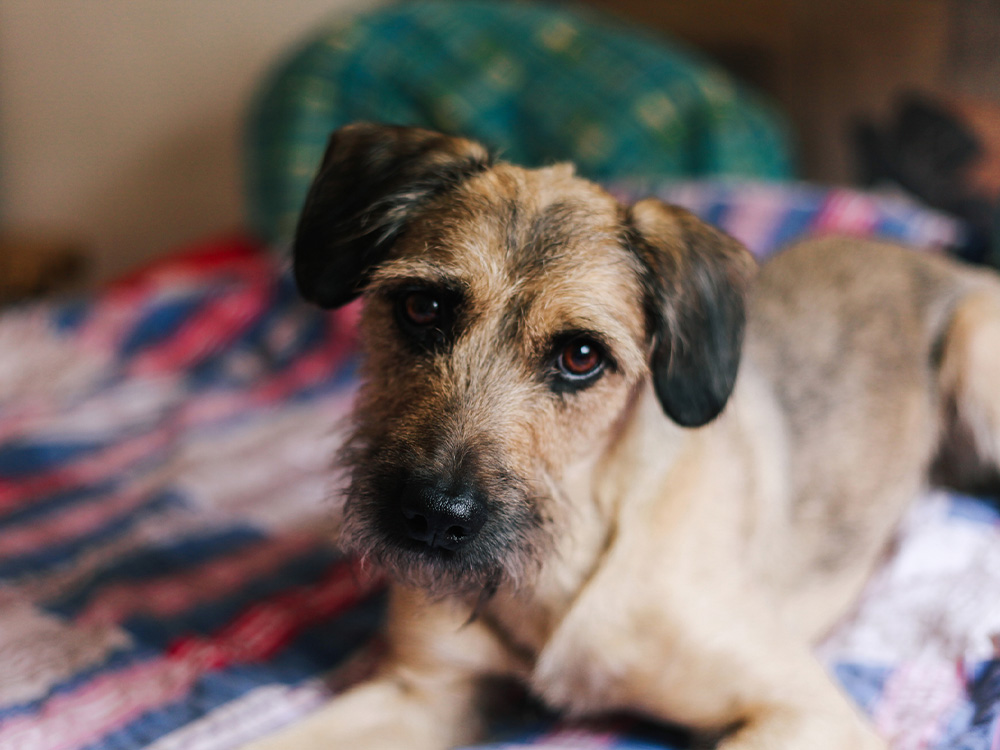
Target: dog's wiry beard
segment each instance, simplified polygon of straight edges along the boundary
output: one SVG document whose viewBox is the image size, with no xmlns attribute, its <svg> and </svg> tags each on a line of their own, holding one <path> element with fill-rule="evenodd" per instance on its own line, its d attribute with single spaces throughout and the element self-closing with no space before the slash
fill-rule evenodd
<svg viewBox="0 0 1000 750">
<path fill-rule="evenodd" d="M 430 548 L 403 538 L 392 529 L 385 517 L 397 513 L 398 499 L 393 492 L 393 479 L 415 461 L 401 449 L 375 447 L 359 429 L 346 443 L 338 455 L 338 462 L 346 471 L 347 483 L 339 543 L 344 550 L 357 556 L 363 564 L 378 568 L 400 582 L 423 589 L 433 597 L 460 596 L 476 599 L 487 598 L 501 586 L 518 587 L 533 578 L 539 568 L 544 548 L 548 546 L 547 528 L 538 510 L 540 506 L 524 482 L 501 472 L 496 472 L 488 483 L 488 520 L 477 536 L 466 546 L 452 552 Z"/>
</svg>

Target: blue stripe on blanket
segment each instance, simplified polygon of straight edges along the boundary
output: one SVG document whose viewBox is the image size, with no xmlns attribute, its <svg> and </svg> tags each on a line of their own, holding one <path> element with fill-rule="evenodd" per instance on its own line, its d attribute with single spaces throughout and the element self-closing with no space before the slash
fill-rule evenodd
<svg viewBox="0 0 1000 750">
<path fill-rule="evenodd" d="M 313 551 L 305 557 L 275 572 L 269 571 L 266 578 L 252 580 L 249 586 L 223 602 L 216 601 L 195 608 L 182 617 L 162 620 L 166 624 L 158 630 L 137 625 L 139 617 L 122 624 L 133 637 L 130 647 L 113 651 L 100 663 L 84 669 L 52 687 L 44 697 L 27 702 L 0 707 L 0 723 L 20 715 L 36 713 L 56 695 L 70 693 L 104 675 L 123 671 L 144 662 L 163 658 L 166 644 L 180 636 L 203 635 L 210 636 L 223 628 L 243 609 L 266 596 L 313 582 L 328 570 L 330 561 L 338 556 L 329 548 Z M 328 671 L 377 631 L 384 614 L 385 594 L 376 593 L 328 621 L 321 622 L 303 630 L 286 646 L 266 662 L 258 664 L 241 664 L 205 674 L 178 705 L 190 705 L 196 709 L 207 697 L 220 704 L 262 685 L 278 683 L 291 685 Z M 198 715 L 196 711 L 179 724 L 169 726 L 168 731 L 172 731 Z M 235 693 L 229 675 L 240 676 Z M 206 686 L 216 685 L 219 689 L 205 693 Z"/>
<path fill-rule="evenodd" d="M 140 644 L 134 644 L 127 648 L 118 649 L 108 654 L 107 658 L 98 664 L 87 667 L 51 687 L 43 697 L 27 702 L 0 706 L 0 724 L 18 716 L 38 713 L 48 701 L 59 695 L 72 692 L 107 673 L 119 672 L 145 661 L 159 658 L 163 655 L 159 650 L 148 648 Z"/>
<path fill-rule="evenodd" d="M 374 634 L 382 620 L 386 598 L 380 594 L 371 597 L 337 617 L 335 623 L 323 623 L 304 631 L 284 649 L 266 662 L 236 665 L 208 673 L 202 676 L 183 699 L 150 711 L 121 729 L 88 746 L 86 750 L 114 750 L 142 747 L 203 717 L 210 712 L 260 687 L 275 684 L 293 685 L 329 672 L 361 646 Z"/>
<path fill-rule="evenodd" d="M 52 471 L 87 454 L 105 449 L 109 443 L 100 441 L 58 441 L 50 438 L 43 441 L 23 440 L 10 440 L 0 445 L 0 479 L 17 480 L 33 475 Z"/>
<path fill-rule="evenodd" d="M 951 500 L 948 507 L 949 516 L 965 519 L 978 523 L 993 525 L 1000 524 L 1000 501 L 995 500 L 991 502 L 978 497 L 969 496 L 951 492 L 950 496 Z"/>
<path fill-rule="evenodd" d="M 126 619 L 121 626 L 144 643 L 165 649 L 181 635 L 187 636 L 214 633 L 234 619 L 243 611 L 268 597 L 318 582 L 327 574 L 331 565 L 343 556 L 330 546 L 322 545 L 305 551 L 303 555 L 246 582 L 244 586 L 173 616 L 153 615 L 142 615 Z M 163 577 L 177 576 L 177 569 L 164 569 Z"/>
<path fill-rule="evenodd" d="M 130 509 L 119 516 L 103 523 L 99 529 L 91 533 L 82 535 L 60 544 L 55 544 L 33 553 L 13 557 L 0 561 L 0 579 L 16 578 L 23 575 L 43 573 L 47 569 L 66 564 L 81 553 L 117 538 L 142 521 L 153 515 L 166 513 L 185 504 L 178 492 L 162 491 L 151 495 L 139 508 Z"/>
<path fill-rule="evenodd" d="M 33 498 L 29 503 L 12 509 L 7 513 L 0 516 L 0 531 L 6 531 L 16 526 L 37 521 L 46 516 L 107 495 L 115 491 L 122 482 L 121 477 L 93 484 L 77 486 Z"/>
<path fill-rule="evenodd" d="M 688 750 L 692 745 L 690 734 L 678 728 L 633 719 L 623 718 L 617 720 L 570 723 L 566 724 L 552 720 L 536 721 L 516 727 L 510 726 L 493 733 L 499 741 L 469 746 L 469 750 L 517 750 L 538 745 L 549 748 L 591 748 L 603 750 Z M 591 739 L 591 735 L 596 735 L 598 739 Z"/>
<path fill-rule="evenodd" d="M 1000 741 L 1000 658 L 983 664 L 973 680 L 969 693 L 974 710 L 971 723 L 970 733 L 979 735 L 995 743 Z M 964 748 L 971 746 L 966 743 L 956 746 Z"/>
<path fill-rule="evenodd" d="M 810 227 L 815 217 L 815 206 L 795 207 L 789 210 L 780 220 L 774 230 L 775 234 L 774 241 L 776 247 L 782 247 L 801 237 Z"/>
<path fill-rule="evenodd" d="M 260 382 L 261 378 L 279 373 L 295 363 L 304 355 L 326 343 L 326 333 L 329 323 L 317 315 L 300 316 L 293 314 L 291 324 L 295 330 L 292 340 L 283 344 L 275 343 L 272 329 L 279 321 L 259 321 L 241 340 L 222 350 L 199 361 L 189 372 L 189 384 L 193 389 L 224 388 L 243 388 Z"/>
<path fill-rule="evenodd" d="M 154 302 L 144 311 L 142 316 L 131 330 L 120 346 L 120 354 L 125 357 L 132 356 L 143 349 L 166 340 L 179 329 L 187 319 L 203 306 L 211 291 L 203 289 L 195 295 Z"/>
<path fill-rule="evenodd" d="M 834 675 L 844 688 L 867 714 L 872 714 L 883 693 L 885 683 L 892 670 L 885 666 L 869 664 L 842 663 L 834 665 Z"/>
<path fill-rule="evenodd" d="M 88 581 L 71 594 L 42 604 L 44 608 L 57 614 L 73 618 L 82 610 L 99 589 L 117 582 L 153 579 L 163 576 L 166 571 L 171 571 L 173 575 L 206 563 L 211 560 L 247 547 L 262 540 L 265 536 L 258 530 L 248 525 L 235 525 L 224 529 L 185 538 L 163 546 L 151 546 L 123 555 L 91 576 Z"/>
<path fill-rule="evenodd" d="M 70 300 L 54 305 L 51 313 L 54 327 L 59 333 L 71 333 L 83 324 L 94 309 L 94 303 L 89 297 Z"/>
<path fill-rule="evenodd" d="M 968 677 L 969 684 L 968 699 L 957 706 L 934 745 L 937 750 L 995 750 L 1000 744 L 1000 660 L 994 660 L 975 665 L 969 670 Z"/>
</svg>

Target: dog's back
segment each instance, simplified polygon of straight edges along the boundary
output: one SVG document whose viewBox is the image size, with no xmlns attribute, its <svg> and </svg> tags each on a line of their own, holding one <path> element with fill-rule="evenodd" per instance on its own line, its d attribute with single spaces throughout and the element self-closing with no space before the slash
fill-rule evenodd
<svg viewBox="0 0 1000 750">
<path fill-rule="evenodd" d="M 747 361 L 768 383 L 781 415 L 789 481 L 787 517 L 795 529 L 790 557 L 795 560 L 799 586 L 826 609 L 838 612 L 862 584 L 904 509 L 928 479 L 935 459 L 948 454 L 941 447 L 963 439 L 962 459 L 939 462 L 942 477 L 954 484 L 968 484 L 983 465 L 996 464 L 1000 414 L 1000 283 L 992 273 L 974 271 L 949 260 L 888 244 L 827 237 L 797 245 L 777 255 L 762 268 L 751 303 L 746 347 Z M 806 607 L 818 631 L 828 625 L 812 600 Z M 825 578 L 836 582 L 837 594 L 820 586 Z M 969 460 L 969 448 L 984 460 Z"/>
</svg>

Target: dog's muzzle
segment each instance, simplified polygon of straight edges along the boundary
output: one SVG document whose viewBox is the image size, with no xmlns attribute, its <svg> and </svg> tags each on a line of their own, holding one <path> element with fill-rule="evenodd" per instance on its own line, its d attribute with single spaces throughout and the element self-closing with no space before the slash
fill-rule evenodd
<svg viewBox="0 0 1000 750">
<path fill-rule="evenodd" d="M 476 537 L 486 522 L 487 516 L 485 504 L 475 491 L 464 487 L 457 490 L 444 490 L 437 486 L 420 482 L 410 482 L 403 487 L 400 509 L 404 528 L 410 538 L 431 548 L 450 551 L 455 551 L 466 545 Z"/>
</svg>

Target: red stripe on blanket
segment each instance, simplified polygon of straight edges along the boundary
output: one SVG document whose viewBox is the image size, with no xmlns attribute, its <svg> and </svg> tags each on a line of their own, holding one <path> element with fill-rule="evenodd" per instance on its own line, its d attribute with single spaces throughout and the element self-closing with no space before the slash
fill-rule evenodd
<svg viewBox="0 0 1000 750">
<path fill-rule="evenodd" d="M 160 454 L 167 456 L 167 450 L 175 441 L 189 439 L 185 433 L 202 425 L 213 424 L 255 408 L 269 406 L 307 387 L 324 381 L 341 366 L 355 348 L 353 333 L 343 334 L 331 329 L 327 341 L 322 347 L 296 359 L 289 367 L 269 379 L 240 391 L 211 391 L 201 394 L 191 394 L 170 413 L 155 430 L 112 445 L 105 449 L 64 464 L 48 472 L 13 481 L 0 479 L 0 513 L 10 512 L 27 503 L 57 492 L 96 483 L 119 475 L 136 464 Z M 351 383 L 344 383 L 344 391 L 350 393 Z M 339 408 L 333 412 L 338 418 L 343 409 Z"/>
<path fill-rule="evenodd" d="M 259 578 L 324 543 L 323 539 L 313 534 L 299 532 L 274 538 L 175 576 L 154 580 L 131 581 L 114 585 L 102 590 L 77 617 L 76 623 L 85 625 L 119 623 L 138 615 L 174 616 L 205 602 L 217 601 L 230 592 L 243 588 L 248 582 Z"/>
<path fill-rule="evenodd" d="M 814 232 L 819 233 L 842 233 L 865 236 L 871 235 L 878 219 L 878 206 L 874 200 L 868 196 L 845 190 L 831 190 L 814 223 Z"/>
<path fill-rule="evenodd" d="M 236 337 L 259 317 L 271 303 L 269 288 L 259 283 L 242 288 L 230 289 L 202 307 L 164 342 L 141 352 L 132 361 L 131 370 L 138 375 L 147 375 L 162 372 L 173 373 L 184 369 Z"/>
<path fill-rule="evenodd" d="M 189 252 L 166 257 L 112 283 L 95 298 L 94 305 L 83 327 L 77 335 L 85 347 L 102 352 L 116 352 L 135 324 L 137 311 L 147 305 L 160 294 L 176 295 L 179 291 L 193 286 L 207 289 L 234 282 L 252 287 L 266 288 L 277 275 L 276 260 L 268 255 L 260 253 L 258 247 L 246 241 L 232 239 L 197 246 Z"/>
<path fill-rule="evenodd" d="M 73 691 L 57 695 L 45 703 L 37 714 L 17 717 L 0 725 L 0 746 L 30 750 L 67 750 L 94 742 L 144 713 L 183 698 L 202 674 L 232 664 L 259 661 L 272 656 L 304 629 L 322 620 L 328 619 L 353 606 L 379 588 L 379 581 L 359 574 L 356 566 L 345 562 L 336 564 L 319 583 L 274 596 L 250 608 L 211 638 L 192 637 L 176 642 L 165 658 L 145 662 L 120 671 L 104 673 Z"/>
<path fill-rule="evenodd" d="M 30 477 L 24 480 L 0 482 L 0 511 L 6 511 L 44 495 L 97 482 L 102 479 L 117 474 L 136 462 L 154 454 L 162 452 L 176 437 L 173 429 L 159 429 L 153 432 L 119 443 L 104 451 L 67 465 L 43 475 Z"/>
<path fill-rule="evenodd" d="M 137 486 L 118 493 L 111 494 L 101 500 L 62 510 L 33 523 L 11 529 L 0 536 L 0 559 L 26 555 L 49 546 L 55 546 L 102 529 L 116 518 L 129 514 L 149 498 L 148 488 Z"/>
<path fill-rule="evenodd" d="M 252 261 L 273 265 L 273 259 L 262 254 L 263 246 L 246 235 L 236 234 L 209 239 L 191 246 L 184 251 L 171 253 L 115 280 L 110 285 L 111 290 L 133 285 L 146 283 L 160 275 L 188 274 L 201 275 L 236 268 L 244 268 Z"/>
<path fill-rule="evenodd" d="M 324 580 L 318 585 L 285 592 L 253 605 L 212 638 L 191 637 L 174 642 L 167 652 L 173 657 L 190 658 L 220 668 L 235 663 L 267 659 L 279 651 L 304 629 L 346 608 L 345 600 L 353 604 L 379 587 L 381 583 L 379 579 L 363 574 L 356 563 L 343 563 L 335 566 Z"/>
</svg>

